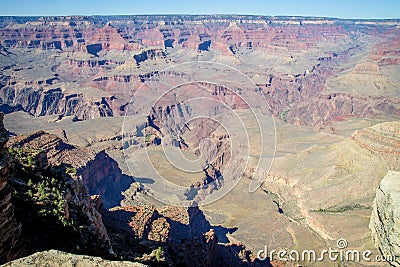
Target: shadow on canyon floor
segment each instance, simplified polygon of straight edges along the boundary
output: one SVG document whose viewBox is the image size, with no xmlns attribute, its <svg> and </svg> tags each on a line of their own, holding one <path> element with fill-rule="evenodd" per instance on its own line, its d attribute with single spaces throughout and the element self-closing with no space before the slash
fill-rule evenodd
<svg viewBox="0 0 400 267">
<path fill-rule="evenodd" d="M 267 259 L 265 262 L 258 261 L 252 261 L 250 257 L 250 252 L 246 250 L 243 245 L 230 243 L 227 234 L 232 233 L 238 228 L 226 228 L 222 226 L 212 226 L 198 207 L 193 207 L 187 208 L 188 224 L 182 222 L 173 218 L 169 218 L 167 214 L 150 207 L 143 209 L 124 207 L 116 210 L 102 211 L 104 222 L 112 242 L 113 247 L 117 255 L 121 255 L 125 260 L 137 260 L 137 255 L 151 254 L 153 250 L 162 248 L 166 256 L 165 261 L 156 261 L 153 259 L 142 259 L 142 262 L 151 266 L 167 266 L 171 264 L 175 266 L 272 266 Z"/>
</svg>

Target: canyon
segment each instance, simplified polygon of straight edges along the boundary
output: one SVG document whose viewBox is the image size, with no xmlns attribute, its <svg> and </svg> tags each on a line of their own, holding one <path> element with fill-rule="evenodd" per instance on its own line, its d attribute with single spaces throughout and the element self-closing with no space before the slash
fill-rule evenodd
<svg viewBox="0 0 400 267">
<path fill-rule="evenodd" d="M 380 221 L 376 218 L 392 208 L 385 199 L 395 195 L 385 187 L 386 174 L 400 171 L 400 37 L 400 20 L 359 20 L 324 18 L 229 15 L 140 15 L 128 16 L 0 17 L 0 110 L 5 123 L 0 125 L 1 162 L 0 193 L 1 217 L 0 264 L 20 258 L 14 263 L 29 264 L 40 259 L 78 262 L 86 260 L 74 254 L 87 254 L 102 265 L 115 264 L 162 266 L 292 266 L 290 262 L 273 259 L 269 262 L 257 260 L 257 252 L 267 246 L 272 249 L 321 250 L 329 246 L 335 247 L 337 239 L 346 238 L 350 249 L 371 250 L 374 255 L 396 253 L 391 236 L 385 236 L 386 228 L 395 220 Z M 370 262 L 350 262 L 351 266 L 377 266 Z M 52 235 L 67 239 L 61 244 L 52 239 Z M 316 266 L 327 266 L 333 262 L 312 262 Z M 55 199 L 44 197 L 43 191 Z M 24 205 L 32 208 L 26 213 Z"/>
</svg>

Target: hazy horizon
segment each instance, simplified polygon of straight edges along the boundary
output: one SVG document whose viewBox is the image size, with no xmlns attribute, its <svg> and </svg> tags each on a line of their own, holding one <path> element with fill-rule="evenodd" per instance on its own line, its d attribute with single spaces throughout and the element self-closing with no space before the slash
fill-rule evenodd
<svg viewBox="0 0 400 267">
<path fill-rule="evenodd" d="M 113 1 L 83 1 L 73 0 L 69 1 L 53 0 L 42 0 L 34 3 L 28 0 L 20 0 L 3 3 L 0 16 L 77 16 L 136 15 L 241 15 L 268 16 L 288 16 L 311 17 L 321 17 L 345 19 L 399 19 L 400 2 L 395 0 L 377 1 L 370 0 L 364 1 L 357 0 L 349 1 L 342 0 L 332 1 L 327 1 L 305 0 L 300 2 L 295 0 L 277 1 L 267 1 L 257 0 L 249 2 L 224 0 L 219 2 L 208 0 L 187 2 L 183 1 L 169 1 L 167 5 L 163 2 L 154 0 L 144 1 L 131 1 L 127 0 Z"/>
<path fill-rule="evenodd" d="M 37 18 L 44 17 L 96 17 L 119 16 L 239 16 L 262 17 L 271 17 L 282 18 L 286 17 L 301 18 L 331 19 L 350 20 L 400 20 L 400 16 L 399 18 L 348 18 L 320 16 L 294 15 L 266 15 L 244 14 L 231 14 L 227 13 L 205 14 L 200 14 L 192 13 L 194 14 L 184 13 L 172 13 L 164 14 L 160 13 L 154 14 L 149 13 L 147 14 L 89 14 L 80 14 L 58 15 L 0 15 L 0 17 L 32 17 L 32 18 L 37 17 Z"/>
</svg>

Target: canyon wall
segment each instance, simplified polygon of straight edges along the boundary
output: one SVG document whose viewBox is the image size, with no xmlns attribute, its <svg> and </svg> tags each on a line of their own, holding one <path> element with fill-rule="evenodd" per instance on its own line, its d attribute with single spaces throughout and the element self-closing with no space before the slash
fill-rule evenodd
<svg viewBox="0 0 400 267">
<path fill-rule="evenodd" d="M 3 121 L 4 114 L 0 113 L 0 213 L 0 230 L 1 234 L 0 241 L 0 264 L 5 263 L 5 262 L 16 258 L 20 253 L 18 253 L 18 241 L 20 241 L 21 235 L 21 224 L 16 219 L 14 211 L 14 206 L 11 201 L 11 188 L 9 182 L 13 174 L 13 164 L 7 149 L 5 146 L 8 140 L 8 131 L 4 128 Z"/>
<path fill-rule="evenodd" d="M 345 119 L 351 116 L 372 117 L 384 114 L 399 116 L 399 97 L 371 97 L 356 93 L 341 94 L 324 92 L 328 80 L 337 77 L 352 68 L 354 75 L 374 76 L 385 81 L 384 68 L 398 65 L 400 52 L 397 48 L 399 43 L 397 21 L 374 21 L 374 23 L 348 20 L 290 17 L 242 16 L 183 16 L 127 16 L 83 17 L 79 16 L 30 18 L 7 17 L 0 20 L 0 46 L 2 59 L 0 87 L 0 110 L 7 112 L 23 110 L 34 116 L 53 115 L 74 116 L 77 121 L 100 117 L 124 115 L 134 92 L 159 71 L 177 63 L 199 60 L 204 56 L 215 62 L 230 62 L 251 77 L 255 74 L 262 81 L 256 82 L 259 90 L 263 92 L 274 115 L 292 124 L 322 127 L 338 119 Z M 352 58 L 364 54 L 368 61 L 351 65 Z M 21 56 L 26 58 L 26 64 L 19 64 Z M 364 38 L 368 38 L 372 44 L 364 45 Z M 241 90 L 255 90 L 251 86 Z M 330 49 L 333 43 L 339 47 Z M 243 108 L 242 104 L 233 108 Z"/>
<path fill-rule="evenodd" d="M 102 97 L 97 101 L 91 101 L 85 98 L 84 94 L 64 94 L 61 88 L 46 90 L 39 86 L 37 90 L 29 86 L 20 85 L 19 87 L 13 86 L 9 86 L 5 85 L 0 91 L 0 97 L 3 106 L 1 109 L 6 112 L 17 110 L 23 110 L 34 116 L 54 115 L 55 114 L 60 115 L 60 119 L 64 116 L 73 116 L 78 120 L 83 120 L 101 117 L 112 116 L 113 112 L 109 105 L 110 99 L 106 97 Z"/>
</svg>

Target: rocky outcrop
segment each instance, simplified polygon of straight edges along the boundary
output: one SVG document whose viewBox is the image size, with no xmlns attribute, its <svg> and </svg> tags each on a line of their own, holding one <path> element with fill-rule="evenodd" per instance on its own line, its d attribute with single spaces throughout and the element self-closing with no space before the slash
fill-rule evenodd
<svg viewBox="0 0 400 267">
<path fill-rule="evenodd" d="M 18 259 L 3 265 L 4 267 L 19 266 L 23 267 L 32 266 L 79 266 L 96 267 L 100 266 L 105 267 L 141 267 L 148 266 L 139 263 L 126 261 L 113 261 L 105 260 L 99 257 L 95 257 L 83 255 L 77 255 L 60 251 L 54 250 L 47 250 L 49 251 L 38 252 L 26 257 Z"/>
<path fill-rule="evenodd" d="M 133 56 L 133 57 L 136 62 L 137 66 L 140 66 L 141 62 L 143 62 L 149 59 L 155 59 L 156 57 L 161 58 L 165 58 L 165 52 L 161 49 L 151 49 L 143 51 L 139 54 Z"/>
<path fill-rule="evenodd" d="M 135 180 L 131 177 L 123 174 L 120 169 L 117 162 L 113 159 L 104 151 L 100 151 L 90 157 L 86 157 L 86 162 L 77 164 L 74 166 L 77 170 L 77 176 L 81 178 L 87 187 L 91 195 L 95 194 L 100 195 L 105 208 L 108 209 L 119 205 L 123 198 L 121 193 L 128 189 L 129 187 Z"/>
<path fill-rule="evenodd" d="M 95 208 L 95 202 L 91 199 L 88 190 L 83 181 L 76 176 L 76 169 L 64 161 L 73 160 L 73 155 L 83 163 L 86 153 L 81 150 L 76 151 L 75 148 L 53 135 L 42 132 L 38 132 L 30 135 L 17 137 L 10 140 L 9 148 L 15 166 L 13 170 L 14 174 L 10 181 L 15 191 L 12 200 L 15 207 L 15 216 L 22 226 L 21 245 L 21 253 L 25 255 L 41 250 L 56 248 L 68 251 L 110 257 L 113 253 L 109 238 L 100 213 Z M 3 248 L 10 248 L 12 244 L 4 244 Z"/>
<path fill-rule="evenodd" d="M 0 264 L 10 260 L 15 259 L 18 255 L 18 242 L 21 236 L 21 225 L 16 219 L 14 211 L 14 206 L 11 201 L 11 189 L 8 181 L 12 178 L 13 172 L 13 165 L 8 151 L 5 147 L 8 140 L 8 131 L 4 128 L 3 121 L 4 114 L 0 112 L 0 230 L 1 234 L 0 239 Z"/>
<path fill-rule="evenodd" d="M 373 209 L 370 223 L 370 227 L 375 244 L 382 254 L 387 257 L 396 256 L 396 260 L 388 262 L 393 266 L 400 266 L 400 239 L 399 241 L 400 233 L 400 172 L 389 171 L 380 183 L 376 191 L 376 197 L 373 204 Z"/>
<path fill-rule="evenodd" d="M 100 195 L 103 203 L 106 209 L 119 205 L 123 197 L 120 193 L 129 188 L 130 184 L 134 181 L 132 177 L 122 174 L 117 162 L 108 155 L 104 150 L 98 151 L 94 149 L 83 149 L 70 145 L 55 135 L 41 131 L 28 135 L 15 137 L 11 142 L 13 147 L 28 147 L 46 154 L 39 156 L 38 163 L 43 168 L 48 168 L 48 165 L 55 166 L 60 166 L 64 165 L 69 166 L 74 170 L 74 177 L 79 179 L 88 189 L 89 195 Z"/>
<path fill-rule="evenodd" d="M 394 121 L 390 122 L 387 122 L 375 125 L 366 129 L 358 130 L 353 133 L 351 138 L 359 145 L 364 148 L 372 152 L 380 153 L 393 154 L 400 154 L 400 121 Z"/>
</svg>

